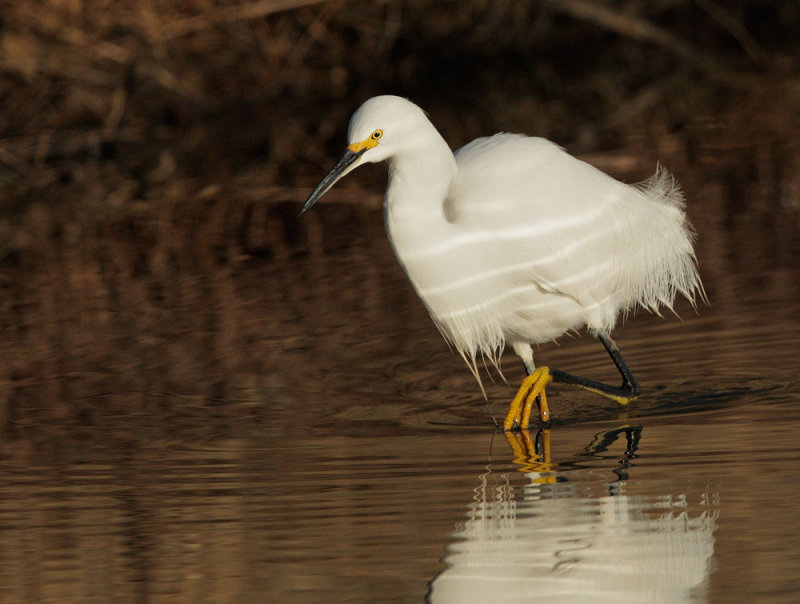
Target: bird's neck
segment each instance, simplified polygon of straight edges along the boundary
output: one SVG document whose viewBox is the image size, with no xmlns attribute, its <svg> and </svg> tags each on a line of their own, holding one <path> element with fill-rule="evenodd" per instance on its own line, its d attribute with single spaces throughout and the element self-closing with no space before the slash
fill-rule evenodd
<svg viewBox="0 0 800 604">
<path fill-rule="evenodd" d="M 432 141 L 423 148 L 398 154 L 391 159 L 389 165 L 389 181 L 385 200 L 388 225 L 417 227 L 422 223 L 439 220 L 444 221 L 443 205 L 456 172 L 456 162 L 452 152 L 442 138 Z"/>
<path fill-rule="evenodd" d="M 390 174 L 385 203 L 385 216 L 387 231 L 397 258 L 418 291 L 425 286 L 435 267 L 427 266 L 420 270 L 419 263 L 413 260 L 414 256 L 450 237 L 456 226 L 446 220 L 444 204 L 457 170 L 456 161 L 449 147 L 442 138 L 425 148 L 393 157 L 390 163 Z"/>
</svg>

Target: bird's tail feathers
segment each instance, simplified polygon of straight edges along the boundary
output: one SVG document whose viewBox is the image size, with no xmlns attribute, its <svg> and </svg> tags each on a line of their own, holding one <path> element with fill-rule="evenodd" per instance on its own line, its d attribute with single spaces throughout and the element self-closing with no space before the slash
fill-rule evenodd
<svg viewBox="0 0 800 604">
<path fill-rule="evenodd" d="M 685 213 L 685 200 L 679 182 L 660 164 L 651 178 L 634 186 L 649 200 L 656 203 L 660 211 L 655 211 L 651 205 L 645 218 L 651 224 L 647 230 L 647 238 L 635 251 L 643 260 L 644 274 L 630 275 L 630 287 L 634 294 L 634 304 L 660 315 L 659 308 L 664 307 L 672 310 L 676 294 L 682 294 L 696 309 L 698 300 L 707 304 L 707 297 L 699 275 L 697 260 L 693 250 L 696 234 Z"/>
</svg>

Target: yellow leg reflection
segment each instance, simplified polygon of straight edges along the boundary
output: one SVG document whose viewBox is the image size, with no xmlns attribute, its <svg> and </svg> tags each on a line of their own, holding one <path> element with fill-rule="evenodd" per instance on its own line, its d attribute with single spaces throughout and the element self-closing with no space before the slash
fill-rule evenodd
<svg viewBox="0 0 800 604">
<path fill-rule="evenodd" d="M 540 419 L 543 423 L 549 421 L 550 415 L 545 392 L 545 388 L 553 379 L 548 367 L 539 367 L 524 379 L 516 395 L 510 404 L 508 413 L 503 424 L 504 430 L 509 431 L 518 427 L 525 431 L 529 426 L 532 407 L 538 396 L 539 402 Z"/>
<path fill-rule="evenodd" d="M 503 432 L 514 454 L 514 463 L 519 465 L 518 471 L 526 473 L 535 473 L 540 475 L 533 481 L 539 483 L 553 483 L 557 481 L 551 460 L 550 445 L 550 429 L 543 428 L 539 430 L 534 438 L 528 430 L 523 430 L 516 432 Z"/>
<path fill-rule="evenodd" d="M 549 428 L 541 428 L 533 437 L 530 430 L 504 431 L 504 435 L 511 449 L 513 456 L 513 463 L 517 465 L 517 471 L 532 475 L 531 480 L 536 483 L 545 484 L 556 483 L 558 479 L 557 472 L 551 458 L 551 432 Z M 615 428 L 604 430 L 596 434 L 590 444 L 585 447 L 585 455 L 589 457 L 597 456 L 607 451 L 612 444 L 623 434 L 627 441 L 623 459 L 618 460 L 620 467 L 613 470 L 622 480 L 627 478 L 627 469 L 633 466 L 633 461 L 637 456 L 637 452 L 642 432 L 642 426 L 633 424 L 626 424 Z"/>
</svg>

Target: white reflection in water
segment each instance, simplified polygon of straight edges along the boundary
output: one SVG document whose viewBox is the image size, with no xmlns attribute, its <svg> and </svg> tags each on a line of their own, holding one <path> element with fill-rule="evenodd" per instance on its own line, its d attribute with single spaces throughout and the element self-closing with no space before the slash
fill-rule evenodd
<svg viewBox="0 0 800 604">
<path fill-rule="evenodd" d="M 467 520 L 458 527 L 445 559 L 448 568 L 433 580 L 428 598 L 432 603 L 571 602 L 617 602 L 656 603 L 705 602 L 705 589 L 712 566 L 718 497 L 703 486 L 664 487 L 664 492 L 653 493 L 653 482 L 648 482 L 649 494 L 629 494 L 626 480 L 597 480 L 597 469 L 571 470 L 566 483 L 564 474 L 550 471 L 540 462 L 540 471 L 526 471 L 527 485 L 512 486 L 509 473 L 485 473 L 469 510 Z"/>
</svg>

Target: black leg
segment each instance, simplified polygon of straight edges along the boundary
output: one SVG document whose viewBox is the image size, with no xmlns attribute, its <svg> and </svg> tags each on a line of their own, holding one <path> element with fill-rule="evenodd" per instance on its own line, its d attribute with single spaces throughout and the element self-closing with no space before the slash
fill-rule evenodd
<svg viewBox="0 0 800 604">
<path fill-rule="evenodd" d="M 622 404 L 626 404 L 637 397 L 640 391 L 638 383 L 628 367 L 614 343 L 604 334 L 599 334 L 598 338 L 603 344 L 622 377 L 622 384 L 618 387 L 612 386 L 596 381 L 570 374 L 557 369 L 549 369 L 554 382 L 569 384 L 587 390 L 614 400 Z"/>
<path fill-rule="evenodd" d="M 642 426 L 636 425 L 627 425 L 616 428 L 602 431 L 596 434 L 592 442 L 584 448 L 587 455 L 594 456 L 607 451 L 610 445 L 616 441 L 622 432 L 626 435 L 627 446 L 625 453 L 625 462 L 637 457 L 636 453 L 641 438 Z"/>
</svg>

